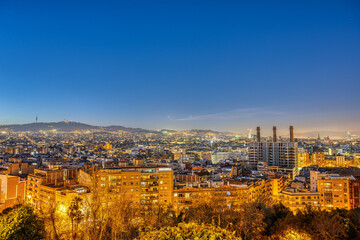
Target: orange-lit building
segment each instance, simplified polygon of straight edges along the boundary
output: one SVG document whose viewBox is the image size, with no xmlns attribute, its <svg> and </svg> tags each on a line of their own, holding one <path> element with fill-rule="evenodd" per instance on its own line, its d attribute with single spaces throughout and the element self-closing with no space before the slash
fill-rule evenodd
<svg viewBox="0 0 360 240">
<path fill-rule="evenodd" d="M 72 189 L 75 187 L 79 187 L 77 184 L 77 169 L 69 168 L 70 169 L 44 170 L 35 169 L 34 174 L 30 174 L 27 180 L 26 193 L 27 197 L 26 201 L 31 204 L 39 208 L 47 207 L 50 204 L 55 201 L 59 201 L 59 196 L 66 196 L 66 192 L 70 189 Z"/>
<path fill-rule="evenodd" d="M 336 158 L 336 166 L 339 167 L 345 167 L 346 165 L 345 156 L 339 155 L 337 155 Z"/>
<path fill-rule="evenodd" d="M 215 201 L 225 201 L 225 204 L 229 207 L 238 205 L 248 200 L 252 200 L 256 199 L 260 197 L 267 197 L 269 198 L 278 196 L 284 185 L 283 178 L 273 178 L 275 179 L 263 180 L 255 182 L 246 182 L 228 181 L 225 186 L 212 188 L 212 187 L 203 188 L 185 187 L 178 189 L 174 189 L 173 205 L 176 210 L 181 210 L 188 207 L 201 201 L 205 201 L 213 199 Z"/>
<path fill-rule="evenodd" d="M 0 165 L 0 168 L 4 169 L 2 172 L 5 174 L 15 175 L 17 176 L 30 174 L 34 173 L 35 165 L 33 165 L 29 163 L 22 163 L 20 159 L 20 162 L 7 162 Z"/>
<path fill-rule="evenodd" d="M 298 165 L 297 163 L 298 168 L 300 168 L 305 167 L 310 165 L 309 153 L 307 152 L 298 152 Z"/>
<path fill-rule="evenodd" d="M 360 208 L 360 175 L 356 175 L 354 180 L 350 180 L 349 190 L 350 198 L 350 208 L 352 209 L 356 208 Z"/>
<path fill-rule="evenodd" d="M 103 148 L 107 150 L 112 150 L 112 145 L 110 143 L 106 143 Z"/>
<path fill-rule="evenodd" d="M 10 207 L 11 207 L 19 203 L 23 203 L 25 199 L 25 189 L 26 183 L 19 178 L 21 177 L 16 176 L 12 176 L 5 174 L 0 174 L 0 212 L 4 209 Z"/>
<path fill-rule="evenodd" d="M 317 178 L 318 191 L 320 194 L 320 203 L 322 208 L 329 209 L 334 209 L 338 208 L 343 209 L 351 209 L 350 200 L 350 195 L 349 186 L 350 182 L 349 177 L 343 177 L 336 174 L 318 174 Z"/>
<path fill-rule="evenodd" d="M 226 205 L 231 206 L 236 205 L 245 200 L 252 195 L 252 190 L 253 190 L 251 186 L 236 187 L 230 186 L 221 186 L 223 187 L 211 188 L 202 188 L 182 187 L 184 188 L 174 190 L 173 195 L 174 193 L 173 204 L 175 210 L 181 210 L 189 207 L 202 201 L 214 200 L 215 202 L 219 203 L 219 201 L 226 201 Z"/>
<path fill-rule="evenodd" d="M 311 159 L 312 165 L 318 165 L 320 167 L 324 167 L 326 165 L 325 162 L 325 154 L 322 152 L 314 152 L 313 154 L 312 152 Z"/>
<path fill-rule="evenodd" d="M 174 178 L 172 168 L 142 167 L 125 167 L 123 168 L 111 168 L 99 169 L 93 172 L 80 170 L 79 175 L 79 183 L 86 186 L 91 186 L 91 178 L 90 174 L 96 174 L 99 180 L 98 183 L 100 188 L 108 193 L 120 194 L 130 201 L 146 206 L 155 203 L 172 204 L 172 198 L 173 186 Z"/>
<path fill-rule="evenodd" d="M 298 210 L 303 209 L 307 206 L 309 205 L 314 206 L 320 206 L 319 202 L 320 200 L 320 193 L 316 192 L 311 192 L 307 190 L 303 190 L 301 191 L 294 189 L 289 189 L 282 191 L 280 194 L 279 200 L 287 207 L 294 212 Z"/>
</svg>

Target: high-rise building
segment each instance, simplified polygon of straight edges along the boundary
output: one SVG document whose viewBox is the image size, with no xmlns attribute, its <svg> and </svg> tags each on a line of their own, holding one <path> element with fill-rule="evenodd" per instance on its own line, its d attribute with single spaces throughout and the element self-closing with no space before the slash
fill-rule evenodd
<svg viewBox="0 0 360 240">
<path fill-rule="evenodd" d="M 290 130 L 290 141 L 277 141 L 276 127 L 273 128 L 273 136 L 272 141 L 261 141 L 260 132 L 260 127 L 257 127 L 257 141 L 249 143 L 249 148 L 248 152 L 249 158 L 249 163 L 254 166 L 257 166 L 259 162 L 265 162 L 269 166 L 277 166 L 285 168 L 297 168 L 297 160 L 298 156 L 297 152 L 298 146 L 297 142 L 294 142 L 293 128 L 291 125 Z"/>
</svg>

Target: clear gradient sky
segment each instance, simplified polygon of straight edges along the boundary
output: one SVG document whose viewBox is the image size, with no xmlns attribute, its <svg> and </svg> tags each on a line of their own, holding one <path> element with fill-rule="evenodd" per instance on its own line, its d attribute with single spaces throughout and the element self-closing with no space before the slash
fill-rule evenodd
<svg viewBox="0 0 360 240">
<path fill-rule="evenodd" d="M 188 1 L 35 1 L 0 0 L 0 124 L 34 122 L 37 112 L 41 121 L 60 121 L 64 119 L 100 125 L 113 124 L 154 129 L 167 128 L 183 129 L 190 128 L 208 128 L 241 132 L 259 125 L 265 128 L 276 125 L 286 128 L 291 124 L 302 130 L 360 130 L 360 1 L 352 1 Z"/>
</svg>

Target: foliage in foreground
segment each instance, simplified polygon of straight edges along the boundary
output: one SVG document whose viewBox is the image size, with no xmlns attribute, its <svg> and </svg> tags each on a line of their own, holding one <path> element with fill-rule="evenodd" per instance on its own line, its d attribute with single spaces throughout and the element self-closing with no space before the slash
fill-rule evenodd
<svg viewBox="0 0 360 240">
<path fill-rule="evenodd" d="M 316 208 L 308 207 L 295 214 L 283 205 L 261 200 L 244 202 L 238 205 L 232 204 L 230 207 L 219 199 L 209 198 L 205 201 L 198 201 L 191 206 L 178 212 L 170 206 L 160 205 L 152 205 L 148 210 L 144 211 L 137 205 L 119 198 L 112 204 L 104 205 L 99 201 L 89 201 L 75 198 L 71 203 L 67 211 L 62 211 L 60 207 L 55 205 L 46 212 L 39 211 L 35 214 L 32 208 L 28 206 L 20 206 L 4 211 L 0 216 L 0 239 L 53 239 L 57 240 L 80 239 L 84 240 L 151 239 L 201 239 L 286 240 L 320 240 L 360 239 L 360 209 L 324 211 Z"/>
<path fill-rule="evenodd" d="M 161 240 L 172 239 L 176 240 L 191 239 L 201 239 L 205 240 L 209 239 L 214 240 L 226 239 L 233 240 L 240 240 L 241 238 L 236 237 L 234 232 L 230 232 L 217 226 L 201 224 L 191 223 L 179 223 L 178 226 L 172 227 L 163 227 L 159 229 L 153 228 L 148 228 L 141 232 L 139 238 L 137 239 L 157 240 Z"/>
<path fill-rule="evenodd" d="M 12 209 L 6 209 L 0 217 L 0 239 L 5 240 L 11 240 L 15 239 L 20 240 L 29 240 L 27 239 L 37 240 L 44 239 L 45 235 L 44 228 L 44 223 L 42 219 L 37 215 L 36 215 L 31 207 L 24 205 L 26 206 L 17 206 Z"/>
</svg>

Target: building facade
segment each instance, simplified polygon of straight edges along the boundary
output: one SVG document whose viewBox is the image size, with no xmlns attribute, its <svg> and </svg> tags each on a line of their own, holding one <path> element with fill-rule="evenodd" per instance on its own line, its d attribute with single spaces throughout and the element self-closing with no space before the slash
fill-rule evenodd
<svg viewBox="0 0 360 240">
<path fill-rule="evenodd" d="M 260 133 L 260 129 L 258 126 L 257 131 L 257 141 L 249 143 L 248 155 L 249 157 L 249 163 L 253 166 L 258 166 L 259 162 L 263 162 L 267 164 L 267 166 L 277 166 L 285 168 L 297 168 L 298 158 L 298 146 L 297 142 L 294 142 L 293 135 L 293 129 L 294 128 L 290 127 L 290 142 L 277 142 L 276 131 L 276 127 L 273 128 L 273 137 L 272 141 L 261 141 Z"/>
</svg>

